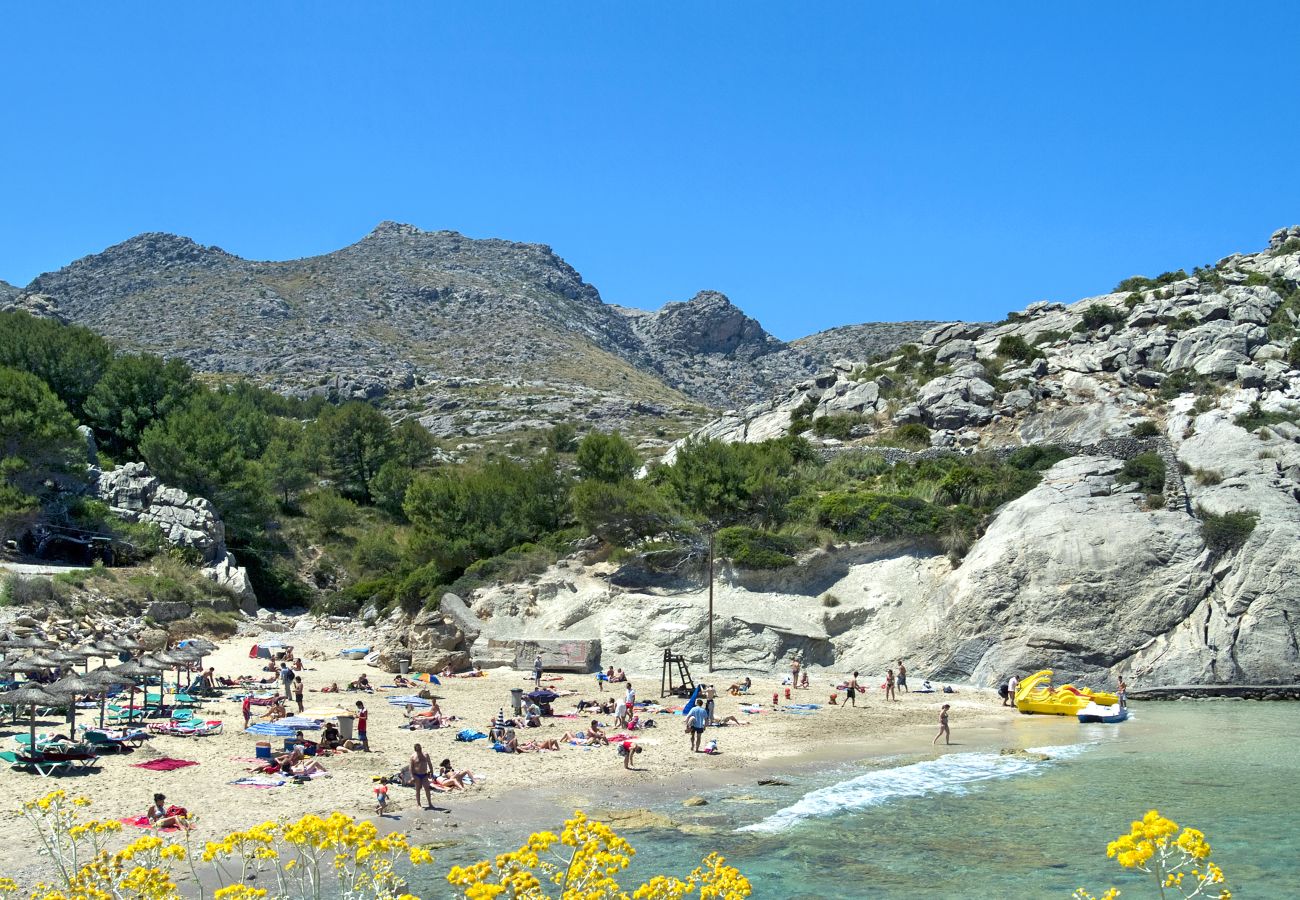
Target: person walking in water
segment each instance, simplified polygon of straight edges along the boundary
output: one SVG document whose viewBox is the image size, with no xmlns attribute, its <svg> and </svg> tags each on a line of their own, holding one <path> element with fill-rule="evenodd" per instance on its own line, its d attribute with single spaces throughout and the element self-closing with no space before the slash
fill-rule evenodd
<svg viewBox="0 0 1300 900">
<path fill-rule="evenodd" d="M 944 704 L 940 710 L 939 723 L 939 731 L 932 742 L 932 745 L 937 744 L 938 738 L 943 737 L 947 746 L 951 744 L 950 737 L 949 716 L 950 704 Z"/>
<path fill-rule="evenodd" d="M 887 672 L 885 683 L 885 699 L 888 701 L 896 701 L 895 684 L 895 674 L 891 667 Z"/>
<path fill-rule="evenodd" d="M 910 693 L 910 689 L 907 687 L 906 674 L 906 669 L 902 659 L 897 660 L 897 688 Z"/>
<path fill-rule="evenodd" d="M 1127 685 L 1123 677 L 1119 676 L 1118 680 L 1117 695 L 1120 708 L 1126 708 L 1127 704 Z"/>
<path fill-rule="evenodd" d="M 845 704 L 842 708 L 852 705 L 856 708 L 856 694 L 861 691 L 861 687 L 858 682 L 859 673 L 854 671 L 845 689 L 846 695 Z"/>
</svg>

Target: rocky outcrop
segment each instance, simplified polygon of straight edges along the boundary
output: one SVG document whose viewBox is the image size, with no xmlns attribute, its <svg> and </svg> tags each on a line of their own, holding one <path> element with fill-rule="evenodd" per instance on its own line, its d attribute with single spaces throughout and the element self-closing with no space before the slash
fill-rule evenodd
<svg viewBox="0 0 1300 900">
<path fill-rule="evenodd" d="M 91 468 L 91 489 L 97 498 L 108 504 L 113 514 L 128 521 L 156 525 L 169 544 L 196 552 L 203 562 L 202 575 L 230 591 L 240 602 L 245 612 L 256 612 L 256 597 L 246 569 L 239 566 L 234 556 L 226 549 L 224 525 L 212 504 L 204 498 L 191 496 L 182 490 L 164 485 L 149 473 L 145 463 L 125 463 L 109 471 Z M 156 620 L 165 621 L 159 616 L 153 616 Z"/>
</svg>

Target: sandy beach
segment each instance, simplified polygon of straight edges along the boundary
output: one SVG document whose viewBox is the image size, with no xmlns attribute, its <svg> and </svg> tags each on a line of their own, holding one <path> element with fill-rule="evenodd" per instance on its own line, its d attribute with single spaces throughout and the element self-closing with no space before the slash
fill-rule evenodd
<svg viewBox="0 0 1300 900">
<path fill-rule="evenodd" d="M 447 756 L 457 769 L 475 772 L 476 783 L 466 791 L 437 795 L 433 811 L 417 806 L 411 789 L 393 785 L 383 827 L 410 832 L 419 842 L 440 842 L 491 828 L 494 823 L 557 825 L 578 806 L 590 812 L 635 808 L 678 798 L 721 784 L 750 784 L 788 768 L 904 752 L 930 752 L 940 705 L 951 702 L 955 740 L 967 744 L 978 733 L 991 743 L 1010 715 L 993 692 L 962 688 L 958 694 L 899 694 L 899 702 L 885 702 L 883 690 L 873 687 L 855 708 L 827 705 L 833 686 L 845 673 L 812 670 L 810 688 L 795 691 L 787 702 L 778 673 L 749 673 L 755 683 L 749 697 L 729 697 L 725 688 L 746 673 L 717 673 L 717 719 L 735 715 L 743 724 L 708 729 L 704 739 L 717 741 L 718 754 L 691 753 L 681 715 L 650 714 L 657 726 L 634 734 L 644 751 L 636 757 L 636 771 L 626 771 L 614 748 L 564 746 L 559 751 L 516 754 L 494 753 L 487 741 L 457 742 L 461 727 L 484 731 L 501 706 L 510 714 L 510 688 L 531 688 L 531 673 L 496 668 L 479 678 L 449 678 L 430 688 L 445 713 L 459 717 L 449 728 L 408 731 L 404 710 L 385 698 L 414 693 L 410 688 L 380 689 L 371 694 L 346 691 L 347 684 L 365 672 L 374 686 L 391 685 L 394 677 L 361 662 L 339 658 L 339 650 L 358 645 L 354 636 L 321 630 L 268 636 L 289 642 L 304 660 L 305 707 L 352 706 L 361 698 L 369 709 L 371 751 L 323 757 L 329 776 L 271 789 L 231 785 L 250 771 L 256 741 L 269 739 L 278 751 L 284 740 L 244 734 L 238 701 L 224 697 L 203 704 L 202 717 L 225 721 L 224 733 L 209 737 L 156 736 L 135 752 L 105 756 L 96 771 L 46 779 L 6 767 L 0 769 L 0 787 L 16 803 L 58 788 L 93 798 L 92 815 L 113 819 L 143 814 L 155 791 L 198 816 L 194 839 L 201 841 L 263 821 L 338 810 L 358 817 L 374 817 L 374 777 L 398 773 L 419 741 L 435 763 Z M 553 690 L 577 692 L 554 702 L 555 717 L 520 733 L 520 740 L 557 738 L 588 725 L 591 715 L 570 719 L 578 700 L 613 696 L 614 684 L 602 694 L 593 675 L 563 674 L 545 684 Z M 249 653 L 258 636 L 246 634 L 225 642 L 207 660 L 219 676 L 269 675 Z M 24 823 L 16 822 L 0 854 L 0 871 L 19 877 L 32 874 L 35 843 Z M 659 673 L 628 673 L 639 699 L 680 707 L 679 698 L 660 698 Z M 194 761 L 199 764 L 166 772 L 134 766 L 164 757 Z M 27 730 L 24 723 L 0 728 L 3 744 Z M 799 712 L 783 711 L 788 703 L 819 704 L 821 709 Z M 67 724 L 48 720 L 37 731 L 55 733 Z M 336 682 L 346 690 L 336 695 L 319 693 L 321 688 Z M 741 702 L 762 704 L 764 711 L 745 715 Z M 772 693 L 780 694 L 780 709 L 772 709 Z"/>
</svg>

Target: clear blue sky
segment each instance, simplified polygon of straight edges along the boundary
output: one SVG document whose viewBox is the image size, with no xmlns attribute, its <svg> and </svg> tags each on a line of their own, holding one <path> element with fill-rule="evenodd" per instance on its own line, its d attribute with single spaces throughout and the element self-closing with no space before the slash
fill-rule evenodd
<svg viewBox="0 0 1300 900">
<path fill-rule="evenodd" d="M 651 308 L 706 288 L 721 290 L 783 338 L 842 323 L 913 318 L 996 318 L 1037 299 L 1072 299 L 1106 290 L 1124 276 L 1204 263 L 1233 251 L 1261 248 L 1274 227 L 1300 222 L 1300 120 L 1297 85 L 1300 3 L 1205 3 L 475 3 L 7 3 L 0 12 L 0 278 L 19 283 L 144 230 L 174 231 L 251 258 L 276 259 L 324 253 L 356 240 L 383 219 L 552 245 L 612 302 Z"/>
</svg>

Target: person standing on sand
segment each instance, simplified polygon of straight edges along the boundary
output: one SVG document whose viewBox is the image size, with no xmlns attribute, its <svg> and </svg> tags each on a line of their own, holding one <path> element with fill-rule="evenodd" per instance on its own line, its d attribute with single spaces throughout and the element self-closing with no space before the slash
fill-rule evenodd
<svg viewBox="0 0 1300 900">
<path fill-rule="evenodd" d="M 697 698 L 695 706 L 688 711 L 686 729 L 690 739 L 691 752 L 700 752 L 700 747 L 707 720 L 707 713 L 703 705 L 703 701 Z"/>
<path fill-rule="evenodd" d="M 300 676 L 294 678 L 293 685 L 293 694 L 297 707 L 297 711 L 301 714 L 304 710 L 304 683 Z"/>
<path fill-rule="evenodd" d="M 951 743 L 950 739 L 949 716 L 950 704 L 944 704 L 941 709 L 939 719 L 939 731 L 932 742 L 932 745 L 937 744 L 939 737 L 944 737 L 946 746 Z"/>
<path fill-rule="evenodd" d="M 910 689 L 908 689 L 906 679 L 906 670 L 903 662 L 900 658 L 898 661 L 897 687 L 910 693 Z"/>
<path fill-rule="evenodd" d="M 251 693 L 245 695 L 242 701 L 241 708 L 244 721 L 244 725 L 245 731 L 249 727 L 251 718 L 251 711 L 252 705 L 251 703 L 252 697 Z"/>
<path fill-rule="evenodd" d="M 1014 673 L 1008 678 L 1007 687 L 1007 693 L 1008 701 L 1006 705 L 1015 707 L 1015 695 L 1018 688 L 1018 678 Z"/>
<path fill-rule="evenodd" d="M 792 658 L 791 667 L 792 676 L 791 685 L 794 688 L 799 688 L 801 661 L 797 654 Z"/>
<path fill-rule="evenodd" d="M 414 786 L 417 806 L 420 805 L 421 789 L 425 792 L 429 809 L 433 808 L 431 783 L 432 779 L 432 764 L 431 760 L 422 748 L 421 744 L 415 743 L 413 749 L 413 753 L 409 761 L 410 770 Z"/>
<path fill-rule="evenodd" d="M 708 724 L 713 724 L 714 718 L 715 701 L 717 696 L 714 684 L 706 685 L 704 690 L 705 706 Z"/>
<path fill-rule="evenodd" d="M 363 752 L 370 752 L 370 748 L 368 740 L 368 711 L 362 701 L 358 700 L 355 705 L 357 710 L 357 734 L 362 746 Z"/>
<path fill-rule="evenodd" d="M 282 662 L 279 671 L 279 677 L 283 688 L 281 693 L 287 700 L 291 695 L 291 691 L 292 683 L 295 677 L 292 670 L 286 662 Z"/>
<path fill-rule="evenodd" d="M 536 656 L 533 669 L 533 677 L 535 689 L 540 689 L 543 667 L 542 653 L 539 651 Z"/>
<path fill-rule="evenodd" d="M 888 669 L 885 684 L 885 699 L 888 701 L 897 701 L 895 690 L 895 677 L 893 669 Z"/>
<path fill-rule="evenodd" d="M 858 682 L 859 673 L 856 670 L 853 674 L 846 687 L 846 699 L 845 704 L 840 708 L 845 708 L 851 705 L 856 709 L 856 694 L 861 691 L 861 687 Z"/>
</svg>

